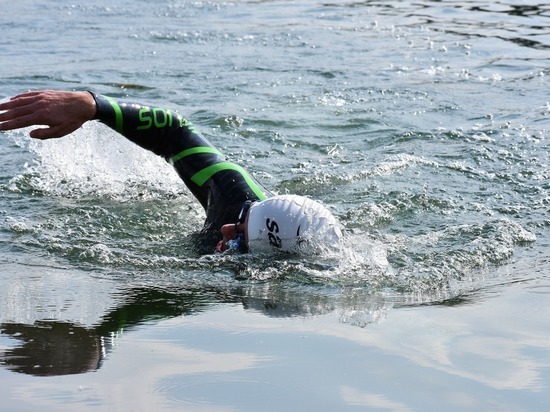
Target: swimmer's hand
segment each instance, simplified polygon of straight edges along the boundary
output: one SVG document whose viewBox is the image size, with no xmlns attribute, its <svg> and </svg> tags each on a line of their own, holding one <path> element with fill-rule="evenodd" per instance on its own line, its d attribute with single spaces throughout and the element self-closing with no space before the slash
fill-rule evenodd
<svg viewBox="0 0 550 412">
<path fill-rule="evenodd" d="M 90 92 L 53 91 L 49 90 L 24 93 L 13 97 L 9 100 L 0 104 L 0 130 L 12 130 L 32 126 L 46 126 L 48 127 L 35 129 L 29 133 L 32 138 L 41 139 L 59 138 L 69 134 L 81 127 L 85 122 L 94 118 L 96 111 L 95 101 Z"/>
</svg>

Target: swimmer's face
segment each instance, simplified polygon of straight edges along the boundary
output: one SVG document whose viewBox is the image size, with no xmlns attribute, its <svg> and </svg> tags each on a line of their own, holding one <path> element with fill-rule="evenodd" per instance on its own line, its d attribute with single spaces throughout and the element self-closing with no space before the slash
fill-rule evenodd
<svg viewBox="0 0 550 412">
<path fill-rule="evenodd" d="M 220 230 L 222 235 L 222 239 L 218 244 L 216 250 L 217 252 L 221 253 L 231 248 L 230 246 L 232 242 L 235 247 L 235 242 L 230 241 L 237 240 L 237 250 L 243 252 L 248 251 L 248 234 L 247 230 L 250 211 L 251 206 L 255 201 L 249 200 L 244 203 L 239 215 L 237 222 L 223 225 Z"/>
<path fill-rule="evenodd" d="M 221 253 L 229 249 L 229 245 L 227 244 L 230 240 L 234 240 L 238 238 L 242 233 L 244 236 L 244 241 L 246 245 L 248 243 L 248 239 L 246 227 L 246 222 L 244 223 L 235 223 L 223 225 L 221 228 L 222 240 L 218 244 L 216 250 L 217 252 Z"/>
</svg>

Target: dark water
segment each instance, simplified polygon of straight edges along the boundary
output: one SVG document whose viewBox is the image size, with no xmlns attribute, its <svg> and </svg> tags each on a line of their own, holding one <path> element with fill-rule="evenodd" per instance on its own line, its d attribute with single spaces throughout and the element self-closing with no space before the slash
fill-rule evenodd
<svg viewBox="0 0 550 412">
<path fill-rule="evenodd" d="M 9 13 L 0 12 L 0 98 L 38 88 L 87 90 L 176 109 L 194 122 L 209 139 L 273 191 L 314 196 L 333 210 L 345 227 L 345 249 L 315 259 L 197 256 L 191 235 L 200 227 L 204 214 L 168 165 L 100 125 L 91 123 L 67 138 L 45 142 L 29 141 L 26 131 L 3 133 L 0 140 L 0 378 L 1 410 L 344 410 L 546 410 L 550 380 L 549 144 L 550 114 L 549 84 L 550 7 L 534 2 L 239 1 L 235 2 L 136 1 L 9 2 Z"/>
</svg>

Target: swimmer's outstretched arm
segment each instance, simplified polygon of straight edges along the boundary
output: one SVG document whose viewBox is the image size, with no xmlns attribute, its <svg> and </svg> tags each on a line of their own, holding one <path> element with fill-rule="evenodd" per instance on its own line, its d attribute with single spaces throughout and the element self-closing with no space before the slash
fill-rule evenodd
<svg viewBox="0 0 550 412">
<path fill-rule="evenodd" d="M 175 112 L 157 107 L 151 107 L 129 102 L 118 102 L 108 97 L 89 92 L 53 91 L 49 90 L 24 93 L 13 97 L 8 101 L 0 104 L 0 131 L 10 130 L 33 126 L 47 126 L 30 131 L 31 138 L 46 139 L 63 137 L 75 131 L 88 121 L 98 120 L 143 148 L 163 157 L 172 164 L 183 181 L 206 209 L 211 202 L 212 186 L 221 187 L 223 193 L 228 192 L 234 197 L 223 195 L 222 209 L 230 209 L 227 204 L 238 204 L 237 215 L 244 200 L 265 198 L 267 191 L 259 186 L 246 171 L 239 166 L 227 161 L 224 155 L 196 130 L 192 124 Z M 225 172 L 222 179 L 213 180 L 220 172 Z M 216 209 L 214 215 L 224 217 Z M 230 221 L 235 221 L 233 216 Z"/>
<path fill-rule="evenodd" d="M 30 131 L 30 137 L 41 139 L 60 138 L 75 131 L 88 121 L 99 120 L 138 145 L 174 162 L 174 157 L 188 149 L 195 147 L 209 147 L 208 151 L 215 155 L 214 162 L 222 160 L 223 156 L 186 120 L 176 113 L 168 110 L 131 103 L 119 103 L 110 98 L 89 92 L 53 91 L 47 90 L 24 93 L 13 97 L 8 101 L 0 104 L 0 131 L 18 129 L 31 126 L 47 126 Z"/>
<path fill-rule="evenodd" d="M 73 132 L 79 128 L 86 122 L 93 119 L 96 113 L 96 104 L 92 95 L 88 92 L 52 91 L 48 90 L 24 93 L 13 97 L 8 101 L 0 104 L 0 130 L 12 130 L 32 126 L 48 126 L 30 131 L 30 137 L 41 139 L 60 138 Z"/>
</svg>

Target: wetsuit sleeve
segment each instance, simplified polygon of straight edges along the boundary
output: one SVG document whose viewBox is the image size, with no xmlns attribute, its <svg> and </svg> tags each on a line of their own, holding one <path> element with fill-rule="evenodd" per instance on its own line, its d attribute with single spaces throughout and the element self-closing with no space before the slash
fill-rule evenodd
<svg viewBox="0 0 550 412">
<path fill-rule="evenodd" d="M 127 102 L 119 102 L 109 97 L 96 94 L 92 92 L 97 108 L 95 119 L 100 121 L 143 148 L 163 157 L 173 165 L 181 178 L 206 211 L 207 217 L 205 224 L 205 229 L 218 231 L 222 224 L 235 222 L 243 201 L 264 199 L 270 194 L 262 187 L 240 166 L 230 161 L 205 138 L 200 134 L 190 122 L 174 111 Z"/>
</svg>

